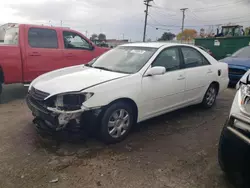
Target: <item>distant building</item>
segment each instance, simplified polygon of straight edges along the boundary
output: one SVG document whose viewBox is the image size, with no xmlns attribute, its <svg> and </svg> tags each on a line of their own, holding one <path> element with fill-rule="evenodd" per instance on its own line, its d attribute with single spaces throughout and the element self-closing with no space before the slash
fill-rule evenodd
<svg viewBox="0 0 250 188">
<path fill-rule="evenodd" d="M 107 43 L 109 47 L 116 47 L 116 46 L 124 44 L 129 43 L 129 40 L 127 39 L 123 40 L 111 39 L 106 39 L 106 43 Z"/>
</svg>

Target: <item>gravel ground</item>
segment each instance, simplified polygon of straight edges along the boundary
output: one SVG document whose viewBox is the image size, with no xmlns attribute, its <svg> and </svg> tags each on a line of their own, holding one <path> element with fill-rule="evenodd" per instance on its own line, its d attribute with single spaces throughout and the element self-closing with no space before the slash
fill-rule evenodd
<svg viewBox="0 0 250 188">
<path fill-rule="evenodd" d="M 114 145 L 107 146 L 90 137 L 86 140 L 75 139 L 74 142 L 68 142 L 66 138 L 59 142 L 54 140 L 42 139 L 35 131 L 32 122 L 32 116 L 25 104 L 24 98 L 27 90 L 19 85 L 12 85 L 4 88 L 0 110 L 0 187 L 7 188 L 11 187 L 15 188 L 19 187 L 28 188 L 32 187 L 89 188 L 100 187 L 115 188 L 119 187 L 126 188 L 213 188 L 224 188 L 231 187 L 227 182 L 217 163 L 217 153 L 218 141 L 221 129 L 229 112 L 235 90 L 229 89 L 222 93 L 218 98 L 216 106 L 209 110 L 205 110 L 197 106 L 190 107 L 168 114 L 158 117 L 135 126 L 131 134 L 124 142 Z"/>
</svg>

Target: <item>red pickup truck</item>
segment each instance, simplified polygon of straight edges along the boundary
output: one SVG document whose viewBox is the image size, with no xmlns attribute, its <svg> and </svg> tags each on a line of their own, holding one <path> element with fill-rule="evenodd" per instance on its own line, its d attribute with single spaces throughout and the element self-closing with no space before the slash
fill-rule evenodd
<svg viewBox="0 0 250 188">
<path fill-rule="evenodd" d="M 0 27 L 0 95 L 2 91 L 2 84 L 21 83 L 27 84 L 40 75 L 47 72 L 57 69 L 70 66 L 82 64 L 86 64 L 94 58 L 109 50 L 108 48 L 103 48 L 95 46 L 92 42 L 79 32 L 69 29 L 61 27 L 56 27 L 22 24 L 6 24 Z"/>
</svg>

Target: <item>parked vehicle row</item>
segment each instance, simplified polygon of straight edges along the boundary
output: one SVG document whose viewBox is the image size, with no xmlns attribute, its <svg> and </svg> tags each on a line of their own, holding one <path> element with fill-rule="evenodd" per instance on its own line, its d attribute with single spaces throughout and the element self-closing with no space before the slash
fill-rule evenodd
<svg viewBox="0 0 250 188">
<path fill-rule="evenodd" d="M 86 131 L 95 131 L 105 143 L 115 143 L 121 141 L 127 137 L 131 128 L 134 124 L 177 109 L 196 104 L 202 104 L 206 109 L 213 106 L 219 93 L 227 88 L 230 79 L 230 84 L 238 84 L 238 90 L 235 97 L 230 114 L 221 133 L 219 148 L 219 163 L 222 169 L 233 181 L 238 187 L 250 187 L 249 172 L 250 116 L 249 100 L 250 96 L 250 55 L 250 47 L 243 48 L 219 62 L 212 57 L 210 51 L 200 46 L 194 46 L 178 44 L 150 43 L 138 43 L 122 45 L 112 50 L 97 47 L 79 32 L 64 28 L 58 28 L 42 26 L 13 24 L 6 29 L 0 44 L 0 94 L 2 90 L 1 83 L 31 83 L 27 95 L 27 104 L 33 114 L 36 127 L 39 131 L 52 132 L 60 131 L 68 126 L 75 127 L 84 127 Z"/>
<path fill-rule="evenodd" d="M 12 24 L 8 27 L 0 28 L 0 81 L 0 95 L 2 90 L 2 84 L 23 83 L 29 83 L 37 77 L 47 72 L 48 72 L 65 67 L 76 65 L 86 64 L 94 58 L 109 50 L 108 48 L 102 48 L 95 45 L 88 39 L 85 36 L 78 32 L 67 28 L 20 24 Z"/>
<path fill-rule="evenodd" d="M 228 57 L 221 60 L 220 61 L 227 63 L 229 67 L 229 74 L 230 84 L 231 86 L 235 86 L 241 78 L 250 68 L 250 46 L 249 46 L 242 48 L 234 53 L 233 54 L 229 54 L 227 55 Z"/>
<path fill-rule="evenodd" d="M 27 103 L 33 114 L 38 128 L 50 131 L 60 130 L 70 125 L 91 127 L 99 133 L 104 142 L 109 143 L 114 143 L 123 140 L 128 134 L 133 124 L 187 106 L 201 103 L 204 107 L 208 108 L 212 107 L 215 102 L 217 94 L 228 87 L 228 68 L 227 64 L 218 62 L 206 52 L 196 47 L 188 45 L 156 43 L 136 43 L 123 45 L 109 51 L 87 64 L 56 70 L 38 77 L 30 84 L 29 91 L 27 98 Z"/>
</svg>

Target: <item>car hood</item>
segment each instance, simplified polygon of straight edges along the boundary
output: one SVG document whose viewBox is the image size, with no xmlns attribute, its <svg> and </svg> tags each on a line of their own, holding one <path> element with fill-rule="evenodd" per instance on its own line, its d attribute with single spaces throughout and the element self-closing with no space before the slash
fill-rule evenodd
<svg viewBox="0 0 250 188">
<path fill-rule="evenodd" d="M 82 66 L 77 66 L 61 69 L 47 73 L 39 77 L 32 82 L 30 88 L 33 87 L 39 90 L 50 94 L 50 96 L 62 93 L 79 91 L 105 82 L 120 78 L 129 75 L 127 74 L 119 73 L 92 68 L 81 65 Z"/>
<path fill-rule="evenodd" d="M 227 57 L 227 58 L 220 60 L 228 64 L 229 65 L 235 65 L 239 66 L 250 67 L 250 58 L 243 58 L 231 57 Z"/>
</svg>

